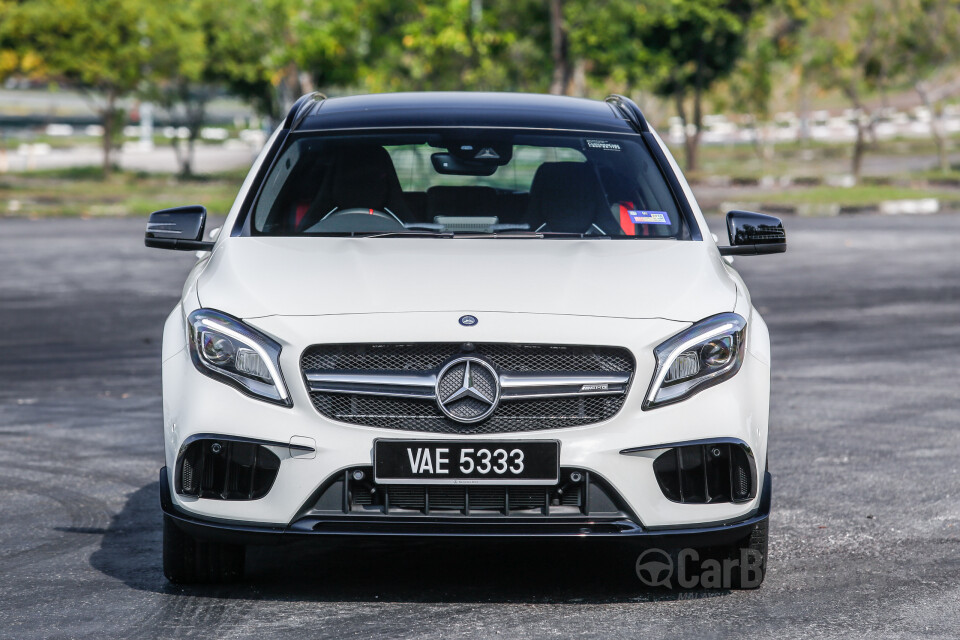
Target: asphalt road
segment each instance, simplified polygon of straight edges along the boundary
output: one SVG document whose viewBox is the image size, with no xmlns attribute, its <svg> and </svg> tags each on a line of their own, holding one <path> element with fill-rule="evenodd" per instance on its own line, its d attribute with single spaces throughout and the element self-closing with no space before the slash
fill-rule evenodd
<svg viewBox="0 0 960 640">
<path fill-rule="evenodd" d="M 634 550 L 577 540 L 556 544 L 443 543 L 389 544 L 343 543 L 250 550 L 248 582 L 228 587 L 184 588 L 168 585 L 161 574 L 157 472 L 162 463 L 159 340 L 164 317 L 174 304 L 192 256 L 142 248 L 140 220 L 0 220 L 0 637 L 429 637 L 757 637 L 956 637 L 960 626 L 960 424 L 960 214 L 926 217 L 857 217 L 786 220 L 791 249 L 787 255 L 736 259 L 773 333 L 774 359 L 770 464 L 775 478 L 769 575 L 756 592 L 700 591 L 685 593 L 646 589 L 631 575 Z"/>
</svg>

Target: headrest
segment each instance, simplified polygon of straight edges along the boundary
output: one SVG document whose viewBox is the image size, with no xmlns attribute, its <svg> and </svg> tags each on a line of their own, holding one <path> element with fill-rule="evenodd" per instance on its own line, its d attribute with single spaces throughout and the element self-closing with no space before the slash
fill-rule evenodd
<svg viewBox="0 0 960 640">
<path fill-rule="evenodd" d="M 395 169 L 388 152 L 380 146 L 352 146 L 343 150 L 337 159 L 332 174 L 332 192 L 333 202 L 341 209 L 360 207 L 382 210 L 388 203 L 388 199 L 394 186 L 399 184 Z"/>
<path fill-rule="evenodd" d="M 598 221 L 607 208 L 605 195 L 592 166 L 585 162 L 554 162 L 543 164 L 538 168 L 531 185 L 530 194 L 529 217 L 533 229 L 545 222 L 546 230 L 578 233 L 587 231 L 593 223 Z"/>
</svg>

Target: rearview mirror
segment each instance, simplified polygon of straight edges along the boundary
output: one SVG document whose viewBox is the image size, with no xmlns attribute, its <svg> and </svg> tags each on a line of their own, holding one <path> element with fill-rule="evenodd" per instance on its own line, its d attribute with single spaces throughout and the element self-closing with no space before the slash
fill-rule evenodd
<svg viewBox="0 0 960 640">
<path fill-rule="evenodd" d="M 177 250 L 189 250 L 210 251 L 215 243 L 203 241 L 203 236 L 207 213 L 205 207 L 198 205 L 192 205 L 158 211 L 151 214 L 147 224 L 145 236 L 145 243 L 147 247 Z"/>
<path fill-rule="evenodd" d="M 450 153 L 435 153 L 431 155 L 431 160 L 434 168 L 439 174 L 447 175 L 489 176 L 494 174 L 499 166 L 496 161 L 487 161 L 467 159 L 458 157 Z"/>
<path fill-rule="evenodd" d="M 786 243 L 785 232 L 780 219 L 773 216 L 753 212 L 741 211 L 731 211 L 727 213 L 726 220 L 730 246 L 719 248 L 721 255 L 755 255 L 777 253 L 782 253 L 786 251 Z"/>
</svg>

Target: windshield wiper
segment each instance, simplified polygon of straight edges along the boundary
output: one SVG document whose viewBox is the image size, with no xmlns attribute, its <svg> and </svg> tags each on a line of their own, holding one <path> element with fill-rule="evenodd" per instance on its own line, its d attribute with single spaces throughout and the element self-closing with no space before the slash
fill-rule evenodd
<svg viewBox="0 0 960 640">
<path fill-rule="evenodd" d="M 475 239 L 517 239 L 563 237 L 587 239 L 610 239 L 609 235 L 592 235 L 585 233 L 545 231 L 515 231 L 493 232 L 461 232 L 418 230 L 401 230 L 387 232 L 369 233 L 351 232 L 349 237 L 368 238 L 401 237 L 416 237 Z"/>
<path fill-rule="evenodd" d="M 456 238 L 503 238 L 507 239 L 516 238 L 540 238 L 561 237 L 580 238 L 585 239 L 600 238 L 609 239 L 611 236 L 603 235 L 592 235 L 584 233 L 570 232 L 540 231 L 507 231 L 505 232 L 473 233 L 456 233 Z"/>
<path fill-rule="evenodd" d="M 422 230 L 406 230 L 404 231 L 396 231 L 373 233 L 353 234 L 352 237 L 367 238 L 400 237 L 426 237 L 449 238 L 454 238 L 454 232 L 446 232 Z"/>
</svg>

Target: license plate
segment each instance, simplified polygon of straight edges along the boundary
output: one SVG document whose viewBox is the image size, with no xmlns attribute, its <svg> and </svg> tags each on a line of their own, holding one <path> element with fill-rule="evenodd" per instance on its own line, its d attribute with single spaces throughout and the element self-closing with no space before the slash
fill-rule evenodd
<svg viewBox="0 0 960 640">
<path fill-rule="evenodd" d="M 556 484 L 559 479 L 559 441 L 480 441 L 390 440 L 377 439 L 374 445 L 374 480 L 381 484 L 513 484 L 546 485 Z"/>
</svg>

